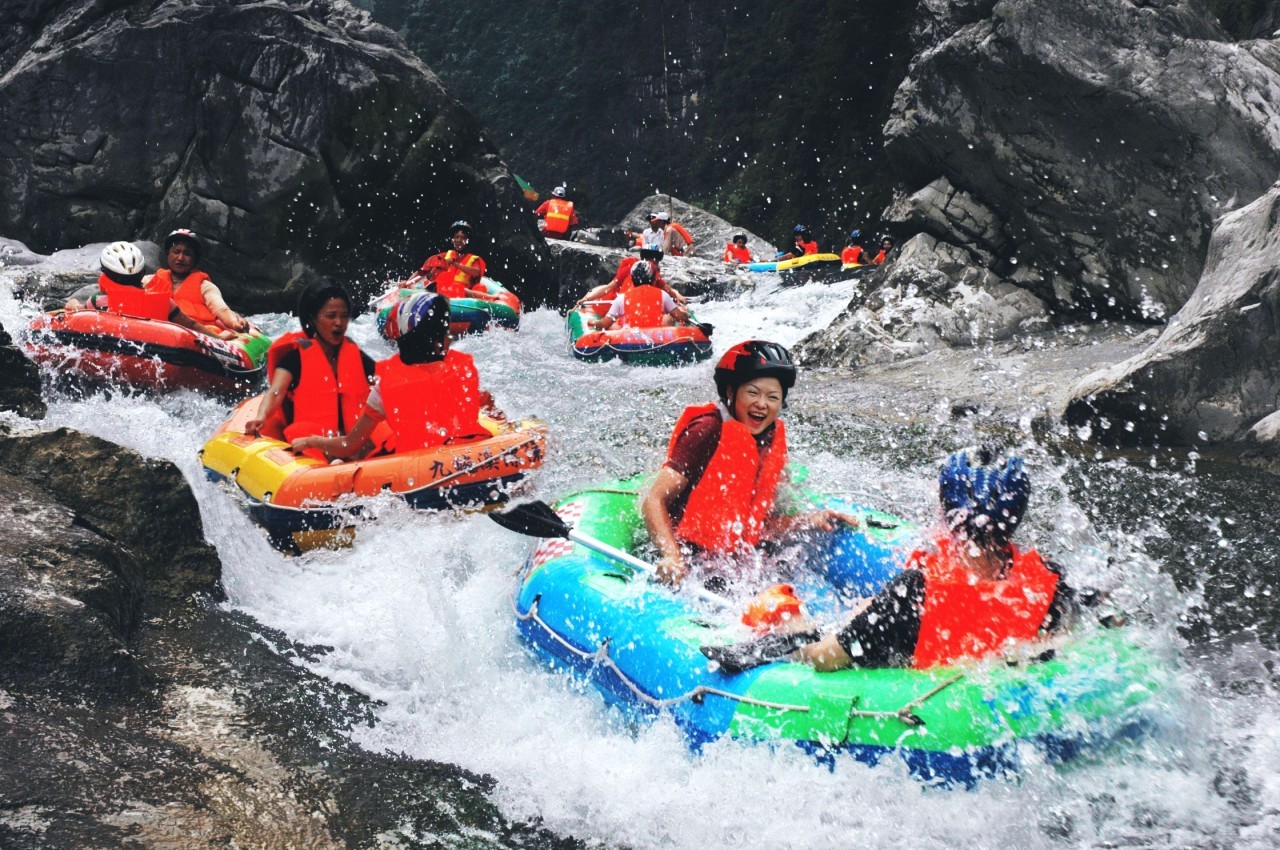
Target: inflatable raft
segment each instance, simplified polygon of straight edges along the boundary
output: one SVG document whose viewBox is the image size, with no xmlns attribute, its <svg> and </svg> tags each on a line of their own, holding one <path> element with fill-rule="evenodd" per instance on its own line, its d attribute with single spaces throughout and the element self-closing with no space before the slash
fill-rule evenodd
<svg viewBox="0 0 1280 850">
<path fill-rule="evenodd" d="M 483 332 L 492 328 L 515 330 L 519 328 L 522 306 L 519 298 L 501 284 L 484 276 L 472 289 L 489 293 L 487 297 L 450 298 L 450 332 L 454 336 Z M 385 325 L 391 307 L 400 300 L 418 291 L 423 291 L 419 288 L 396 287 L 374 301 L 374 307 L 377 312 L 376 322 L 380 333 L 386 338 Z"/>
<path fill-rule="evenodd" d="M 578 359 L 590 362 L 618 359 L 628 364 L 666 366 L 705 360 L 712 355 L 712 341 L 703 330 L 693 325 L 667 326 L 648 328 L 614 327 L 604 331 L 588 328 L 588 323 L 608 308 L 600 308 L 600 313 L 588 308 L 569 312 L 567 323 L 571 352 Z"/>
<path fill-rule="evenodd" d="M 506 500 L 509 490 L 531 470 L 540 466 L 545 456 L 547 428 L 533 419 L 515 424 L 480 418 L 491 436 L 403 453 L 333 464 L 293 453 L 287 443 L 267 437 L 246 436 L 242 426 L 257 410 L 261 396 L 243 402 L 199 452 L 208 479 L 233 482 L 247 499 L 250 516 L 266 529 L 273 545 L 288 553 L 347 544 L 354 536 L 354 524 L 366 513 L 360 499 L 388 493 L 399 497 L 416 509 L 431 510 L 493 506 Z"/>
<path fill-rule="evenodd" d="M 543 540 L 520 571 L 512 601 L 519 632 L 542 661 L 590 680 L 608 702 L 639 713 L 669 712 L 694 748 L 723 737 L 802 746 L 824 762 L 845 755 L 873 764 L 889 756 L 902 759 L 914 776 L 932 783 L 970 785 L 982 778 L 1013 773 L 1030 750 L 1058 762 L 1138 734 L 1155 722 L 1157 697 L 1166 685 L 1167 672 L 1128 630 L 1093 627 L 1056 644 L 1052 656 L 1009 658 L 967 667 L 916 669 L 853 669 L 821 674 L 802 664 L 781 660 L 734 675 L 711 669 L 699 646 L 729 644 L 752 636 L 738 621 L 741 609 L 719 610 L 657 585 L 624 565 L 565 540 Z M 821 579 L 796 588 L 816 620 L 841 623 L 850 597 L 874 592 L 898 570 L 916 534 L 900 521 L 872 510 L 842 505 L 862 515 L 867 532 L 847 530 L 836 535 L 811 559 Z M 578 531 L 627 552 L 644 536 L 634 480 L 574 493 L 555 510 Z"/>
<path fill-rule="evenodd" d="M 160 392 L 189 388 L 234 397 L 253 391 L 262 380 L 269 337 L 255 330 L 228 341 L 200 334 L 170 322 L 92 310 L 57 311 L 39 316 L 27 327 L 26 348 L 33 360 L 65 373 L 142 390 Z"/>
<path fill-rule="evenodd" d="M 794 258 L 786 260 L 759 262 L 745 264 L 741 267 L 754 272 L 781 272 L 802 269 L 807 267 L 826 268 L 833 264 L 838 269 L 841 264 L 839 254 L 819 253 Z"/>
</svg>

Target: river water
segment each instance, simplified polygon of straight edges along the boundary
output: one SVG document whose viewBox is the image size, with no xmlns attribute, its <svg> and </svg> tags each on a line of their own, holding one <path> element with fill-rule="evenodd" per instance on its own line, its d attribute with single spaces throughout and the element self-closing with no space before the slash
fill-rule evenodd
<svg viewBox="0 0 1280 850">
<path fill-rule="evenodd" d="M 362 746 L 457 764 L 497 779 L 493 799 L 508 817 L 602 844 L 635 848 L 808 847 L 1274 847 L 1280 844 L 1280 710 L 1274 687 L 1279 500 L 1273 477 L 1232 465 L 1167 451 L 1103 456 L 1061 440 L 1021 438 L 1036 490 L 1023 536 L 1067 565 L 1075 583 L 1105 587 L 1128 610 L 1153 646 L 1178 666 L 1177 685 L 1165 699 L 1166 726 L 1146 740 L 1066 768 L 1030 763 L 1017 781 L 992 781 L 966 792 L 922 787 L 891 758 L 877 769 L 849 761 L 823 768 L 799 751 L 718 742 L 693 756 L 668 718 L 638 728 L 580 684 L 544 669 L 517 640 L 511 609 L 512 578 L 529 545 L 481 516 L 425 516 L 388 502 L 351 549 L 289 558 L 275 552 L 226 490 L 204 481 L 196 451 L 227 412 L 224 404 L 184 392 L 157 400 L 125 397 L 53 398 L 46 425 L 74 427 L 175 462 L 193 484 L 208 536 L 222 557 L 228 605 L 304 644 L 327 648 L 305 664 L 380 701 L 378 724 L 353 733 Z M 559 314 L 544 309 L 525 316 L 521 331 L 462 340 L 460 347 L 477 357 L 483 382 L 510 416 L 535 416 L 551 424 L 550 459 L 531 484 L 533 495 L 550 500 L 574 487 L 657 468 L 673 421 L 685 404 L 710 400 L 712 362 L 676 369 L 647 369 L 573 361 Z M 807 398 L 803 375 L 787 411 L 794 457 L 809 466 L 815 488 L 873 504 L 927 524 L 933 520 L 934 477 L 941 458 L 977 435 L 962 422 L 850 422 L 842 413 L 838 382 Z M 790 345 L 839 314 L 854 283 L 783 288 L 765 285 L 733 302 L 700 305 L 699 318 L 716 324 L 717 353 L 742 338 L 764 336 Z M 375 357 L 389 353 L 366 316 L 354 323 L 351 335 Z M 23 325 L 31 311 L 3 291 L 0 318 L 9 329 Z M 287 329 L 287 316 L 257 317 L 269 331 Z"/>
</svg>

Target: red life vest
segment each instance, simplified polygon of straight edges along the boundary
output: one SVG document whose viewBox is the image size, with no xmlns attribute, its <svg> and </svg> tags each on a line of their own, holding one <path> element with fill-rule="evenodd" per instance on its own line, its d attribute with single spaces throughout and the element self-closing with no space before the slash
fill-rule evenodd
<svg viewBox="0 0 1280 850">
<path fill-rule="evenodd" d="M 745 245 L 740 247 L 735 243 L 732 242 L 726 245 L 723 260 L 727 262 L 749 263 L 752 261 L 750 251 Z"/>
<path fill-rule="evenodd" d="M 1039 633 L 1055 597 L 1059 576 L 1048 568 L 1036 551 L 1013 548 L 1012 564 L 1007 575 L 1000 580 L 978 580 L 956 562 L 949 539 L 936 541 L 936 551 L 913 553 L 910 561 L 925 573 L 924 606 L 912 665 L 919 668 L 947 665 L 961 659 L 976 659 L 998 653 L 1012 642 L 1034 640 Z"/>
<path fill-rule="evenodd" d="M 642 286 L 630 286 L 623 295 L 624 305 L 623 326 L 637 328 L 654 328 L 662 325 L 664 316 L 662 290 L 652 284 Z"/>
<path fill-rule="evenodd" d="M 291 394 L 293 409 L 292 421 L 284 430 L 286 441 L 313 435 L 326 436 L 347 433 L 353 426 L 363 409 L 370 387 L 365 373 L 360 349 L 348 339 L 344 339 L 339 351 L 336 377 L 320 343 L 314 340 L 301 340 L 297 343 L 302 366 L 298 384 Z"/>
<path fill-rule="evenodd" d="M 667 226 L 679 236 L 679 240 L 673 239 L 670 242 L 670 254 L 673 256 L 683 256 L 688 246 L 693 243 L 693 238 L 689 231 L 677 222 L 670 222 Z"/>
<path fill-rule="evenodd" d="M 154 286 L 172 293 L 172 298 L 185 315 L 197 322 L 206 325 L 222 326 L 213 312 L 208 308 L 201 291 L 203 282 L 209 279 L 208 275 L 201 271 L 192 271 L 175 291 L 172 282 L 172 271 L 167 269 L 160 269 L 148 282 L 147 286 L 149 290 Z"/>
<path fill-rule="evenodd" d="M 886 251 L 882 249 L 875 255 L 872 261 L 876 265 L 883 264 L 886 260 Z"/>
<path fill-rule="evenodd" d="M 545 232 L 552 234 L 563 234 L 567 233 L 572 222 L 574 211 L 574 206 L 573 202 L 560 198 L 551 198 L 546 202 L 545 223 Z"/>
<path fill-rule="evenodd" d="M 101 274 L 98 281 L 99 287 L 107 297 L 107 311 L 118 314 L 148 319 L 165 321 L 169 319 L 171 308 L 171 299 L 168 293 L 151 291 L 147 289 L 119 284 L 109 278 L 106 274 Z"/>
<path fill-rule="evenodd" d="M 466 297 L 466 291 L 474 280 L 461 270 L 446 267 L 434 273 L 433 278 L 437 292 L 450 299 Z M 485 268 L 484 260 L 473 254 L 459 254 L 450 250 L 428 259 L 422 269 L 430 271 L 434 260 L 440 259 L 447 263 L 457 257 L 463 265 L 469 267 L 479 267 L 483 276 Z"/>
<path fill-rule="evenodd" d="M 862 264 L 864 251 L 862 247 L 857 245 L 846 246 L 842 251 L 841 260 L 843 265 L 847 265 Z"/>
<path fill-rule="evenodd" d="M 390 451 L 405 452 L 426 447 L 443 445 L 451 438 L 489 434 L 478 422 L 481 405 L 481 392 L 473 357 L 451 348 L 442 361 L 406 365 L 398 354 L 378 363 L 379 391 L 393 437 L 385 447 Z"/>
<path fill-rule="evenodd" d="M 802 249 L 802 254 L 805 255 L 817 254 L 819 251 L 818 243 L 815 241 L 811 241 L 807 242 L 797 241 L 795 247 L 798 249 Z"/>
<path fill-rule="evenodd" d="M 676 531 L 678 537 L 709 551 L 730 552 L 759 543 L 766 518 L 772 509 L 787 460 L 785 428 L 780 420 L 776 422 L 772 443 L 762 459 L 755 439 L 743 423 L 730 419 L 722 421 L 720 438 L 715 452 L 701 478 L 690 492 L 683 515 Z M 720 414 L 718 405 L 712 403 L 687 407 L 677 422 L 668 446 L 669 458 L 678 437 L 695 417 L 711 413 Z"/>
</svg>

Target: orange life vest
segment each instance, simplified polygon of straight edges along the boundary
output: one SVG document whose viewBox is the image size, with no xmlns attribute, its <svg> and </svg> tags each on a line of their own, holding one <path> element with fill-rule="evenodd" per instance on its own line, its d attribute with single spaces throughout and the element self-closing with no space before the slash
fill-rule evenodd
<svg viewBox="0 0 1280 850">
<path fill-rule="evenodd" d="M 172 271 L 167 269 L 160 269 L 147 285 L 155 284 L 164 287 L 173 293 L 173 299 L 183 313 L 200 324 L 222 326 L 216 316 L 208 307 L 201 291 L 203 282 L 210 279 L 203 271 L 192 271 L 175 290 L 172 284 Z"/>
<path fill-rule="evenodd" d="M 433 280 L 438 293 L 451 299 L 465 297 L 466 291 L 474 280 L 464 272 L 458 269 L 447 267 L 434 273 Z M 464 266 L 471 267 L 479 266 L 483 275 L 484 269 L 484 261 L 475 254 L 459 254 L 451 249 L 441 254 L 433 256 L 424 263 L 423 269 L 429 271 L 433 260 L 440 258 L 447 262 L 457 258 Z"/>
<path fill-rule="evenodd" d="M 1035 550 L 1020 551 L 1014 546 L 1011 568 L 1003 579 L 989 581 L 977 580 L 954 560 L 951 540 L 943 539 L 936 542 L 936 551 L 913 553 L 911 560 L 925 574 L 925 593 L 919 633 L 912 666 L 923 668 L 950 664 L 964 658 L 975 659 L 998 653 L 1012 642 L 1034 640 L 1039 633 L 1055 597 L 1059 576 L 1050 570 Z"/>
<path fill-rule="evenodd" d="M 667 226 L 681 237 L 679 240 L 671 239 L 670 246 L 670 254 L 673 256 L 683 256 L 688 246 L 693 243 L 693 238 L 689 231 L 677 222 L 670 222 Z"/>
<path fill-rule="evenodd" d="M 171 299 L 168 293 L 119 284 L 109 278 L 106 274 L 101 274 L 98 281 L 99 287 L 107 297 L 107 311 L 114 313 L 141 318 L 165 321 L 169 319 L 171 308 Z"/>
<path fill-rule="evenodd" d="M 545 223 L 545 232 L 553 234 L 563 234 L 567 233 L 572 222 L 574 211 L 574 205 L 571 201 L 560 198 L 551 198 L 546 202 Z"/>
<path fill-rule="evenodd" d="M 679 538 L 712 552 L 730 552 L 759 543 L 766 518 L 772 509 L 787 460 L 785 428 L 780 420 L 776 422 L 772 443 L 762 459 L 755 439 L 743 423 L 731 419 L 723 420 L 718 445 L 704 473 L 689 495 L 684 513 L 675 532 Z M 720 414 L 718 405 L 713 403 L 688 407 L 677 422 L 668 446 L 668 458 L 674 449 L 677 438 L 695 417 L 711 413 Z"/>
<path fill-rule="evenodd" d="M 637 328 L 654 328 L 662 325 L 664 316 L 663 305 L 663 291 L 652 284 L 643 286 L 632 286 L 623 294 L 624 304 L 623 326 Z"/>
<path fill-rule="evenodd" d="M 477 423 L 482 402 L 478 376 L 472 356 L 450 348 L 442 361 L 418 364 L 405 364 L 397 354 L 377 364 L 379 388 L 388 423 L 394 435 L 386 449 L 393 451 L 404 452 L 426 447 L 442 445 L 451 438 L 489 433 Z"/>
<path fill-rule="evenodd" d="M 882 249 L 875 255 L 872 261 L 876 265 L 883 264 L 886 260 L 886 251 Z"/>
<path fill-rule="evenodd" d="M 364 369 L 360 350 L 353 341 L 344 339 L 339 350 L 336 376 L 320 342 L 303 338 L 297 342 L 302 367 L 298 385 L 291 394 L 293 409 L 292 422 L 283 430 L 287 441 L 306 436 L 345 434 L 351 429 L 361 413 L 370 388 Z"/>
<path fill-rule="evenodd" d="M 735 243 L 732 242 L 726 245 L 723 260 L 727 262 L 749 263 L 752 261 L 750 251 L 745 245 L 740 247 Z"/>
<path fill-rule="evenodd" d="M 857 245 L 846 246 L 842 251 L 841 258 L 842 264 L 847 265 L 862 264 L 864 251 L 862 247 Z"/>
<path fill-rule="evenodd" d="M 815 241 L 803 242 L 797 241 L 795 247 L 802 250 L 803 255 L 817 254 L 819 251 L 818 243 Z"/>
</svg>

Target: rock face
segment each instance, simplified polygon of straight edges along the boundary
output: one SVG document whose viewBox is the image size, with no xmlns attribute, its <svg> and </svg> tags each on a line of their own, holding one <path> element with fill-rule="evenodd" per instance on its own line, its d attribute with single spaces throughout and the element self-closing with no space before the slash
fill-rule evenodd
<svg viewBox="0 0 1280 850">
<path fill-rule="evenodd" d="M 1022 2 L 922 0 L 915 32 L 916 55 L 885 129 L 887 152 L 904 191 L 886 215 L 906 229 L 967 251 L 971 263 L 1037 295 L 1058 313 L 1161 320 L 1179 309 L 1197 284 L 1214 218 L 1265 193 L 1280 168 L 1280 42 L 1229 43 L 1201 5 L 1187 0 L 1026 0 Z"/>
<path fill-rule="evenodd" d="M 41 384 L 38 368 L 17 349 L 8 333 L 0 325 L 0 411 L 13 411 L 29 418 L 40 418 L 44 416 L 46 407 L 40 395 Z"/>
<path fill-rule="evenodd" d="M 623 219 L 619 226 L 632 232 L 642 230 L 648 226 L 648 217 L 651 212 L 668 212 L 672 219 L 686 228 L 694 238 L 695 255 L 705 259 L 718 260 L 722 257 L 725 246 L 736 233 L 747 233 L 748 247 L 756 258 L 763 260 L 772 259 L 778 249 L 766 240 L 707 211 L 670 195 L 659 194 L 647 197 L 634 207 Z"/>
<path fill-rule="evenodd" d="M 446 244 L 449 223 L 466 218 L 475 227 L 474 249 L 486 257 L 492 275 L 535 303 L 550 289 L 550 258 L 506 166 L 480 126 L 394 34 L 342 0 L 296 3 L 242 0 L 204 4 L 133 2 L 88 5 L 70 0 L 35 0 L 5 11 L 0 36 L 0 123 L 11 129 L 0 142 L 0 232 L 23 241 L 39 252 L 122 238 L 156 240 L 175 227 L 192 227 L 209 243 L 206 266 L 232 303 L 250 311 L 290 308 L 294 291 L 319 272 L 352 278 L 371 269 L 401 275 Z"/>
<path fill-rule="evenodd" d="M 1213 234 L 1204 275 L 1186 305 L 1173 317 L 1160 337 L 1144 353 L 1085 378 L 1076 388 L 1066 414 L 1069 423 L 1089 427 L 1094 438 L 1122 442 L 1154 439 L 1164 443 L 1186 444 L 1254 439 L 1275 446 L 1280 390 L 1280 183 L 1252 204 L 1225 217 Z"/>
</svg>

